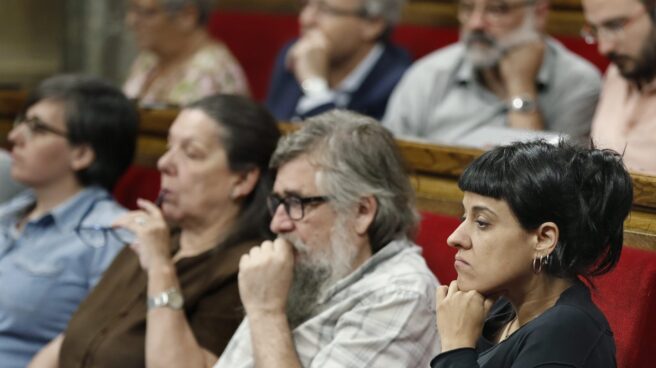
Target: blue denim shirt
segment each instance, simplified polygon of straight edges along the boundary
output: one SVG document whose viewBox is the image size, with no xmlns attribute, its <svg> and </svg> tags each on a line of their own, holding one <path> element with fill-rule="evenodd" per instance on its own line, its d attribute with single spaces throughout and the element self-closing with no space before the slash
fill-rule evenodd
<svg viewBox="0 0 656 368">
<path fill-rule="evenodd" d="M 88 242 L 88 238 L 82 238 L 76 230 L 81 227 L 98 226 L 107 227 L 125 210 L 113 200 L 107 191 L 96 186 L 84 190 L 41 217 L 25 224 L 22 232 L 17 232 L 16 225 L 20 218 L 36 203 L 33 193 L 23 193 L 0 207 L 0 367 L 25 367 L 35 353 L 65 329 L 69 319 L 78 306 L 98 281 L 104 271 L 124 245 L 117 239 L 110 236 L 103 238 L 102 230 L 97 230 L 105 241 Z"/>
</svg>

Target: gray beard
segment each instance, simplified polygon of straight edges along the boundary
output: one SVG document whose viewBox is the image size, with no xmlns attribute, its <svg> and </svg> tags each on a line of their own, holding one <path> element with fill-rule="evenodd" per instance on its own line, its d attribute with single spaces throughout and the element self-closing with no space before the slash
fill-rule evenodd
<svg viewBox="0 0 656 368">
<path fill-rule="evenodd" d="M 288 321 L 292 330 L 315 314 L 319 303 L 319 299 L 323 291 L 328 287 L 327 283 L 331 279 L 332 269 L 325 265 L 319 266 L 308 264 L 297 264 L 294 269 L 292 284 L 289 292 L 286 310 Z"/>
<path fill-rule="evenodd" d="M 319 312 L 321 307 L 320 302 L 326 291 L 338 281 L 351 273 L 354 260 L 357 255 L 355 246 L 347 235 L 349 231 L 343 218 L 338 218 L 331 231 L 328 248 L 322 251 L 312 250 L 297 239 L 292 238 L 282 235 L 285 239 L 293 244 L 294 248 L 305 256 L 303 260 L 296 263 L 293 275 L 292 284 L 289 291 L 286 309 L 288 321 L 292 330 Z"/>
<path fill-rule="evenodd" d="M 528 12 L 519 28 L 499 39 L 495 39 L 481 31 L 479 32 L 473 32 L 461 35 L 462 41 L 466 44 L 465 56 L 474 67 L 476 69 L 482 69 L 491 68 L 497 66 L 500 61 L 510 50 L 523 44 L 529 43 L 540 39 L 541 36 L 536 29 L 534 15 L 530 12 Z M 486 48 L 477 47 L 469 44 L 475 40 L 478 40 L 483 43 L 488 44 Z"/>
</svg>

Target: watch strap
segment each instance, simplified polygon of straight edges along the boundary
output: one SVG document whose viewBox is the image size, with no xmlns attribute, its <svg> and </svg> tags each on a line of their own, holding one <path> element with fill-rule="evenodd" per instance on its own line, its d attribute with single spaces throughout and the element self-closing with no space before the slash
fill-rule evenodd
<svg viewBox="0 0 656 368">
<path fill-rule="evenodd" d="M 537 112 L 537 102 L 535 98 L 529 96 L 523 95 L 520 95 L 511 97 L 507 105 L 509 111 L 513 112 L 530 113 Z"/>
</svg>

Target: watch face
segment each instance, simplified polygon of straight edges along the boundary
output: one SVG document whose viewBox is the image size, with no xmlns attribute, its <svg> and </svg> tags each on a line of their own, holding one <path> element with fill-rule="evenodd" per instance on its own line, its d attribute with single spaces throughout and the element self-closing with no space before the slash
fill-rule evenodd
<svg viewBox="0 0 656 368">
<path fill-rule="evenodd" d="M 176 290 L 169 293 L 169 298 L 168 305 L 172 308 L 177 309 L 181 309 L 183 305 L 183 298 L 180 292 Z"/>
<path fill-rule="evenodd" d="M 536 102 L 533 100 L 521 97 L 513 97 L 510 102 L 510 108 L 512 111 L 525 112 L 534 112 L 536 109 Z"/>
</svg>

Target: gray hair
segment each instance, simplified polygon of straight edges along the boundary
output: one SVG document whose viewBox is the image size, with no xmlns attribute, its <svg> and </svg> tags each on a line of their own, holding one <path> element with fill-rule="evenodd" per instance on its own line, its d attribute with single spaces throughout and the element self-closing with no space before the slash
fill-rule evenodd
<svg viewBox="0 0 656 368">
<path fill-rule="evenodd" d="M 184 7 L 190 5 L 196 7 L 198 11 L 198 18 L 197 23 L 204 26 L 208 23 L 210 15 L 214 7 L 214 0 L 160 0 L 160 4 L 170 13 L 175 13 L 180 10 Z"/>
<path fill-rule="evenodd" d="M 270 163 L 270 168 L 277 168 L 303 155 L 307 155 L 312 163 L 319 168 L 316 178 L 317 187 L 326 195 L 332 197 L 330 203 L 338 213 L 343 213 L 366 196 L 374 195 L 378 206 L 374 220 L 368 230 L 372 251 L 376 252 L 392 240 L 403 237 L 414 238 L 419 218 L 415 205 L 415 194 L 410 182 L 405 164 L 392 135 L 377 120 L 352 112 L 335 110 L 311 118 L 306 121 L 303 128 L 281 139 Z"/>
<path fill-rule="evenodd" d="M 390 26 L 395 24 L 399 21 L 403 7 L 405 3 L 405 0 L 362 0 L 362 8 L 368 17 L 382 17 Z"/>
</svg>

